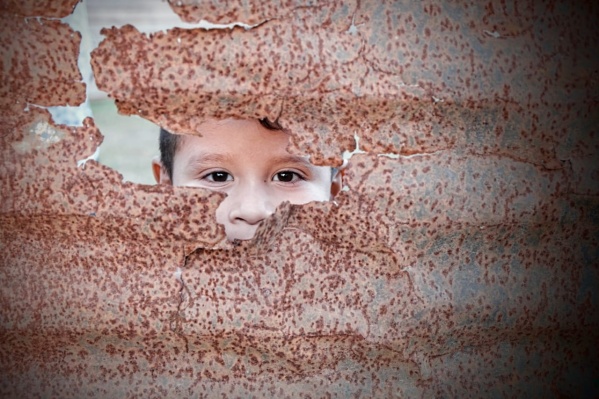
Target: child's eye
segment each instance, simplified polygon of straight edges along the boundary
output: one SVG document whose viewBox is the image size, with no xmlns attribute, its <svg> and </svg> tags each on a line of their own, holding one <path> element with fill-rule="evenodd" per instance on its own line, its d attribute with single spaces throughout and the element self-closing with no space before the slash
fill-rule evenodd
<svg viewBox="0 0 599 399">
<path fill-rule="evenodd" d="M 217 172 L 212 172 L 204 176 L 203 179 L 213 182 L 224 182 L 231 181 L 233 180 L 233 176 L 227 172 L 221 171 L 215 171 Z"/>
<path fill-rule="evenodd" d="M 296 182 L 300 180 L 305 180 L 303 176 L 296 172 L 288 171 L 283 171 L 276 173 L 273 177 L 273 181 L 278 181 L 287 183 L 291 183 Z"/>
</svg>

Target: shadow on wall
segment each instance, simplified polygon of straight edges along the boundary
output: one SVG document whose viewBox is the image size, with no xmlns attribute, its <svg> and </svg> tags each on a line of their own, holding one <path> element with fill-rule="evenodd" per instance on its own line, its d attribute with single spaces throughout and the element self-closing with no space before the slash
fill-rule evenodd
<svg viewBox="0 0 599 399">
<path fill-rule="evenodd" d="M 116 170 L 123 175 L 123 180 L 143 184 L 155 184 L 151 169 L 151 159 L 159 154 L 158 143 L 159 127 L 151 122 L 137 116 L 125 116 L 118 114 L 114 101 L 109 99 L 102 99 L 90 101 L 95 122 L 104 136 L 104 140 L 101 146 L 98 161 L 103 164 Z"/>
</svg>

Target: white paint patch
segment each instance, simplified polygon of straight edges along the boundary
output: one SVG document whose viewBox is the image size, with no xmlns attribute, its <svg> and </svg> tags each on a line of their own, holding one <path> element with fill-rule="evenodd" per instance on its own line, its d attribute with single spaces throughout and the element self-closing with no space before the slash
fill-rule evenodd
<svg viewBox="0 0 599 399">
<path fill-rule="evenodd" d="M 48 123 L 43 121 L 37 123 L 30 129 L 30 133 L 34 134 L 38 139 L 41 142 L 46 145 L 49 145 L 57 143 L 62 139 L 62 135 L 60 131 L 56 129 Z"/>
<path fill-rule="evenodd" d="M 342 156 L 344 161 L 343 167 L 344 166 L 345 166 L 351 157 L 356 154 L 365 154 L 366 152 L 360 149 L 359 144 L 359 137 L 355 132 L 354 134 L 355 146 L 354 150 L 350 152 L 346 150 L 344 151 Z"/>
<path fill-rule="evenodd" d="M 500 38 L 501 36 L 501 34 L 496 31 L 492 31 L 484 30 L 483 32 L 489 36 L 493 37 L 494 38 Z"/>
<path fill-rule="evenodd" d="M 13 148 L 17 153 L 24 154 L 29 152 L 34 149 L 43 149 L 49 146 L 57 143 L 62 140 L 64 133 L 45 121 L 40 121 L 32 124 L 28 130 L 29 134 L 24 137 L 22 141 L 13 143 Z"/>
<path fill-rule="evenodd" d="M 347 33 L 351 35 L 354 35 L 358 33 L 357 25 L 355 25 L 355 16 L 356 15 L 352 16 L 352 22 L 350 26 L 346 32 Z"/>
<path fill-rule="evenodd" d="M 173 274 L 177 280 L 183 283 L 182 276 L 182 270 L 179 266 L 176 271 Z"/>
<path fill-rule="evenodd" d="M 165 32 L 173 28 L 188 29 L 220 30 L 227 29 L 231 30 L 237 27 L 240 27 L 246 30 L 249 30 L 265 22 L 261 22 L 254 25 L 249 25 L 245 23 L 241 22 L 235 22 L 227 24 L 215 24 L 205 20 L 202 20 L 197 23 L 178 22 L 171 25 L 154 30 L 147 30 L 141 31 L 146 34 L 150 34 L 158 32 Z"/>
<path fill-rule="evenodd" d="M 385 154 L 379 154 L 376 156 L 381 157 L 385 157 L 393 159 L 399 159 L 400 157 L 400 155 L 398 154 L 389 153 Z"/>
<path fill-rule="evenodd" d="M 446 149 L 443 149 L 435 151 L 429 152 L 415 153 L 410 155 L 406 155 L 392 154 L 390 155 L 396 155 L 396 158 L 394 157 L 392 158 L 396 159 L 411 159 L 411 158 L 424 156 L 433 155 L 446 151 Z M 386 156 L 391 154 L 380 154 L 384 156 Z"/>
<path fill-rule="evenodd" d="M 97 161 L 100 151 L 99 146 L 94 153 L 90 156 L 84 159 L 80 160 L 77 161 L 77 167 L 79 167 L 84 168 L 84 167 L 87 162 L 87 161 L 92 160 Z"/>
<path fill-rule="evenodd" d="M 251 29 L 261 24 L 266 21 L 264 21 L 253 25 L 249 25 L 245 23 L 241 22 L 235 22 L 227 24 L 215 24 L 205 20 L 201 20 L 195 27 L 208 30 L 217 29 L 232 29 L 236 27 L 241 27 L 247 30 Z"/>
</svg>

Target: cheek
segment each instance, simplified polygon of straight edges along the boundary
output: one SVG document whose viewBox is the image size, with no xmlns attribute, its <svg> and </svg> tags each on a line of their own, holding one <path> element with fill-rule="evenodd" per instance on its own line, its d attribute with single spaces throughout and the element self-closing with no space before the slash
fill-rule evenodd
<svg viewBox="0 0 599 399">
<path fill-rule="evenodd" d="M 173 172 L 173 177 L 172 181 L 174 186 L 176 186 L 197 187 L 197 186 L 194 181 L 184 174 L 180 172 L 176 169 L 174 169 Z"/>
<path fill-rule="evenodd" d="M 215 215 L 217 223 L 221 224 L 226 225 L 229 219 L 228 216 L 228 202 L 226 198 L 220 203 L 220 204 L 217 209 Z"/>
</svg>

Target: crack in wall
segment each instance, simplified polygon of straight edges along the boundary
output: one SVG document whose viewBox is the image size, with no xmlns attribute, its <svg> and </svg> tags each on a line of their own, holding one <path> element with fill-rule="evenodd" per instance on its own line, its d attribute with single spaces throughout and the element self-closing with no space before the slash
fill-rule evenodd
<svg viewBox="0 0 599 399">
<path fill-rule="evenodd" d="M 178 298 L 176 310 L 173 313 L 170 318 L 169 325 L 170 330 L 182 339 L 185 343 L 185 348 L 186 352 L 189 352 L 189 341 L 183 330 L 183 325 L 186 320 L 184 313 L 185 309 L 193 305 L 194 302 L 192 293 L 185 281 L 183 277 L 183 271 L 186 269 L 189 255 L 186 255 L 182 267 L 177 267 L 177 270 L 173 274 L 180 287 L 177 293 Z"/>
</svg>

